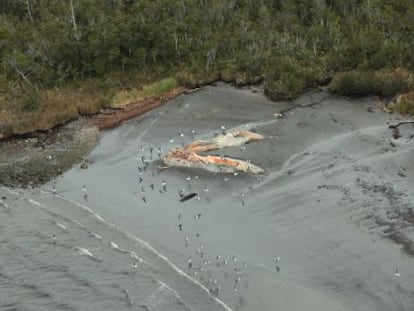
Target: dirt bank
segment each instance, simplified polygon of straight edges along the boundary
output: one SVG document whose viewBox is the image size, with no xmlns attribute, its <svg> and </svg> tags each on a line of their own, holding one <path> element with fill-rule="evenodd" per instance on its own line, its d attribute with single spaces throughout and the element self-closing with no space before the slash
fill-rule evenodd
<svg viewBox="0 0 414 311">
<path fill-rule="evenodd" d="M 120 124 L 124 121 L 145 113 L 161 105 L 179 95 L 189 90 L 180 86 L 161 96 L 148 98 L 133 102 L 121 108 L 115 109 L 104 109 L 90 118 L 80 118 L 65 125 L 56 127 L 47 131 L 40 131 L 0 141 L 0 185 L 11 187 L 32 187 L 40 185 L 58 176 L 78 162 L 82 168 L 87 169 L 90 160 L 84 157 L 89 153 L 99 140 L 99 131 L 105 129 L 112 128 Z"/>
<path fill-rule="evenodd" d="M 22 137 L 7 140 L 2 142 L 0 146 L 0 184 L 11 187 L 27 187 L 40 185 L 61 174 L 75 163 L 82 161 L 83 157 L 94 147 L 99 137 L 99 132 L 97 128 L 89 123 L 87 119 L 82 118 L 65 125 L 46 132 L 38 132 Z"/>
</svg>

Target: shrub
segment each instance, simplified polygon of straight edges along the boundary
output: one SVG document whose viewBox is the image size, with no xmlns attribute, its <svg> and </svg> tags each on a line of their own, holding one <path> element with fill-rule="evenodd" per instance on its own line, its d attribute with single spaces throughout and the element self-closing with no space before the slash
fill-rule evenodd
<svg viewBox="0 0 414 311">
<path fill-rule="evenodd" d="M 397 68 L 392 70 L 367 71 L 353 70 L 336 74 L 330 84 L 329 89 L 334 92 L 342 95 L 355 96 L 361 96 L 373 94 L 386 96 L 393 95 L 399 92 L 404 92 L 412 88 L 413 88 L 413 74 L 405 69 Z"/>
<path fill-rule="evenodd" d="M 394 100 L 390 106 L 391 109 L 398 112 L 402 114 L 408 114 L 414 116 L 414 92 L 408 92 L 410 93 L 402 94 L 398 95 Z"/>
</svg>

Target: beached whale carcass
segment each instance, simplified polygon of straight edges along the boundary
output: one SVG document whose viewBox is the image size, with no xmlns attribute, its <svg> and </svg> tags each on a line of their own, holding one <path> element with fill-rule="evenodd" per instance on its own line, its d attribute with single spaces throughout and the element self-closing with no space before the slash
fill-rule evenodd
<svg viewBox="0 0 414 311">
<path fill-rule="evenodd" d="M 163 159 L 165 165 L 170 166 L 204 169 L 211 172 L 226 173 L 233 173 L 239 171 L 252 174 L 259 174 L 263 173 L 263 169 L 258 166 L 246 161 L 223 156 L 201 155 L 198 153 L 214 150 L 218 150 L 233 147 L 240 146 L 249 142 L 264 139 L 262 135 L 242 130 L 218 136 L 216 138 L 208 140 L 199 140 L 182 147 L 172 149 Z"/>
</svg>

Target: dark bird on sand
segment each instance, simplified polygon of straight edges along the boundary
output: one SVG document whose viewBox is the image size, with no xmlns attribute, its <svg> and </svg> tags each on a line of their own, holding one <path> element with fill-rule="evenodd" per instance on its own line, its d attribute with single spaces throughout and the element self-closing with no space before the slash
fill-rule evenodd
<svg viewBox="0 0 414 311">
<path fill-rule="evenodd" d="M 184 202 L 193 198 L 198 195 L 196 194 L 198 193 L 190 193 L 190 194 L 183 196 L 180 200 L 180 202 Z"/>
</svg>

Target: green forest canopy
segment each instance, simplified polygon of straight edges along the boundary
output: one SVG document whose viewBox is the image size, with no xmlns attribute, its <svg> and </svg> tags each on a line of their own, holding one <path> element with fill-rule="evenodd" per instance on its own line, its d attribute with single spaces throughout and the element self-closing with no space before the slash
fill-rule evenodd
<svg viewBox="0 0 414 311">
<path fill-rule="evenodd" d="M 21 92 L 34 91 L 64 85 L 72 81 L 103 77 L 112 72 L 136 72 L 173 74 L 180 72 L 184 83 L 212 80 L 219 78 L 249 82 L 264 78 L 267 94 L 274 98 L 292 98 L 305 89 L 329 81 L 335 73 L 348 71 L 365 72 L 403 68 L 411 72 L 414 67 L 414 2 L 410 0 L 166 0 L 1 0 L 0 5 L 0 91 L 3 96 L 18 96 Z M 343 92 L 358 95 L 378 89 L 369 88 L 353 92 L 353 83 L 344 85 L 350 90 Z M 385 93 L 397 91 L 393 87 Z M 397 87 L 408 87 L 397 83 Z"/>
</svg>

